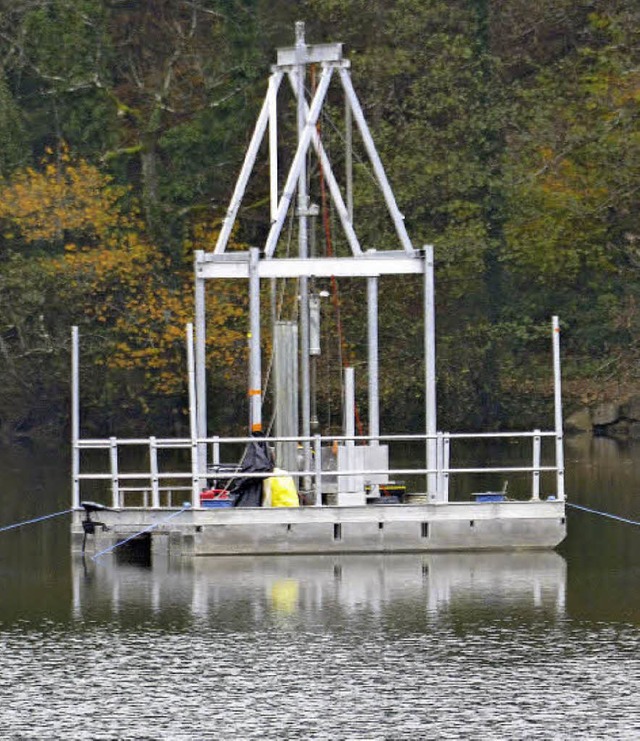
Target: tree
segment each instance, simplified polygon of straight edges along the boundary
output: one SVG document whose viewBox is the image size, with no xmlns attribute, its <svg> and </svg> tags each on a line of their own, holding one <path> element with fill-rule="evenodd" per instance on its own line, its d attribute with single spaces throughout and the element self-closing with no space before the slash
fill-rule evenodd
<svg viewBox="0 0 640 741">
<path fill-rule="evenodd" d="M 113 182 L 113 178 L 64 149 L 59 161 L 51 151 L 38 170 L 31 168 L 18 172 L 0 188 L 0 220 L 8 246 L 0 267 L 0 276 L 5 284 L 4 300 L 16 302 L 12 310 L 3 314 L 1 349 L 17 382 L 32 377 L 23 366 L 33 363 L 39 380 L 46 375 L 43 342 L 58 371 L 66 364 L 69 326 L 76 324 L 89 334 L 89 364 L 101 371 L 89 382 L 91 403 L 103 411 L 120 399 L 120 412 L 148 415 L 152 398 L 165 400 L 159 407 L 185 409 L 185 324 L 192 318 L 190 265 L 186 262 L 177 270 L 148 238 L 135 208 L 127 210 L 129 191 Z M 225 291 L 209 295 L 209 312 L 217 331 L 209 344 L 210 362 L 225 370 L 220 375 L 226 383 L 234 376 L 233 367 L 244 355 L 244 302 L 230 286 Z M 201 248 L 212 235 L 201 225 L 186 248 Z M 16 290 L 27 277 L 32 287 L 16 300 Z M 34 382 L 24 390 L 25 400 L 40 387 Z M 105 417 L 110 420 L 113 410 L 106 410 Z"/>
<path fill-rule="evenodd" d="M 624 3 L 582 15 L 582 23 L 573 30 L 579 40 L 572 52 L 561 57 L 534 75 L 515 84 L 517 113 L 510 139 L 511 157 L 505 169 L 509 186 L 507 242 L 503 257 L 521 297 L 517 303 L 526 317 L 563 313 L 571 330 L 568 337 L 572 351 L 601 363 L 618 343 L 627 347 L 626 354 L 636 356 L 640 318 L 637 311 L 638 269 L 637 244 L 640 225 L 637 215 L 637 178 L 632 174 L 640 168 L 640 139 L 638 135 L 640 78 L 637 46 L 638 10 Z M 589 360 L 580 365 L 591 370 L 594 364 Z"/>
</svg>

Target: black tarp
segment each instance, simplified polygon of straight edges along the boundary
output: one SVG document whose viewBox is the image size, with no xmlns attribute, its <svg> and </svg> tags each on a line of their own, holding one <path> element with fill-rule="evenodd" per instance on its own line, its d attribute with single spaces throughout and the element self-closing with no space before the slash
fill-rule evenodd
<svg viewBox="0 0 640 741">
<path fill-rule="evenodd" d="M 261 433 L 254 433 L 255 440 L 248 443 L 242 461 L 238 475 L 232 486 L 231 490 L 235 497 L 234 507 L 260 507 L 262 502 L 262 478 L 242 477 L 242 473 L 269 473 L 273 471 L 274 466 L 270 450 Z"/>
</svg>

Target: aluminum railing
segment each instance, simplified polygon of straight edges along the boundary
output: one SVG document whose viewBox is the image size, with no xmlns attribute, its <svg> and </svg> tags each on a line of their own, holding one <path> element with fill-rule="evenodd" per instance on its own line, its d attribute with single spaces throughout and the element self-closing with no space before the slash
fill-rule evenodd
<svg viewBox="0 0 640 741">
<path fill-rule="evenodd" d="M 322 505 L 323 477 L 422 476 L 435 476 L 435 491 L 430 492 L 429 502 L 444 503 L 449 502 L 449 483 L 452 476 L 471 474 L 531 474 L 531 500 L 540 500 L 540 480 L 543 473 L 555 473 L 557 499 L 564 500 L 564 475 L 561 440 L 556 432 L 535 430 L 531 432 L 457 433 L 439 432 L 434 435 L 417 434 L 397 435 L 357 436 L 266 437 L 260 439 L 270 444 L 287 442 L 302 445 L 311 452 L 302 470 L 290 472 L 300 481 L 313 482 L 311 487 L 317 507 Z M 220 448 L 225 445 L 237 446 L 256 441 L 255 437 L 172 438 L 80 439 L 73 446 L 73 506 L 78 507 L 81 500 L 81 486 L 83 482 L 110 481 L 111 499 L 110 506 L 117 508 L 132 506 L 157 508 L 175 506 L 174 497 L 179 494 L 195 508 L 201 507 L 200 494 L 207 481 L 213 478 L 215 466 L 220 464 Z M 436 453 L 435 466 L 331 470 L 322 469 L 322 447 L 331 445 L 424 442 L 435 439 Z M 451 448 L 454 441 L 468 440 L 515 439 L 532 439 L 531 465 L 451 467 Z M 145 471 L 121 471 L 119 448 L 144 447 L 148 452 L 149 465 Z M 106 450 L 109 455 L 109 471 L 92 473 L 81 471 L 81 453 L 90 450 Z M 182 470 L 160 471 L 158 456 L 160 450 L 182 450 L 188 452 Z M 555 465 L 541 465 L 542 438 L 555 438 Z M 265 473 L 242 473 L 242 478 L 265 478 Z M 235 476 L 229 472 L 217 478 L 229 481 Z M 208 447 L 211 451 L 210 464 L 202 454 Z M 131 495 L 137 495 L 138 503 L 130 506 Z"/>
</svg>

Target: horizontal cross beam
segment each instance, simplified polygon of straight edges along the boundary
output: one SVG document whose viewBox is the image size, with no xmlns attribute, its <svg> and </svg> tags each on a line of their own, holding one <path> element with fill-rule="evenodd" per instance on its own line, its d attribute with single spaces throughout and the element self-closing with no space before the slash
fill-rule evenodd
<svg viewBox="0 0 640 741">
<path fill-rule="evenodd" d="M 302 45 L 299 50 L 295 47 L 291 47 L 281 48 L 277 50 L 277 68 L 293 66 L 298 64 L 323 63 L 337 63 L 343 61 L 342 50 L 342 43 L 326 43 L 328 44 Z"/>
<path fill-rule="evenodd" d="M 258 264 L 258 274 L 260 278 L 333 277 L 371 277 L 385 275 L 412 274 L 420 274 L 424 272 L 424 262 L 418 253 L 414 256 L 409 256 L 403 251 L 388 251 L 384 253 L 366 254 L 355 257 L 337 257 L 261 259 Z M 234 252 L 221 255 L 199 252 L 196 255 L 196 277 L 201 279 L 224 278 L 249 278 L 249 261 L 247 252 Z"/>
</svg>

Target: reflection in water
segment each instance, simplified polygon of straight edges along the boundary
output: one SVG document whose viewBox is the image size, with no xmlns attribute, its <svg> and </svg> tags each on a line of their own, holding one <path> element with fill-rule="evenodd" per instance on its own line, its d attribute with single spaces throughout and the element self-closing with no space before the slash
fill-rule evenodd
<svg viewBox="0 0 640 741">
<path fill-rule="evenodd" d="M 236 612 L 242 615 L 242 625 L 253 628 L 251 616 L 260 623 L 270 614 L 298 615 L 303 622 L 307 616 L 315 623 L 327 614 L 334 623 L 337 616 L 366 612 L 370 616 L 381 616 L 399 604 L 411 607 L 414 620 L 451 609 L 467 613 L 472 620 L 476 613 L 495 607 L 500 609 L 543 610 L 548 614 L 562 615 L 565 609 L 566 563 L 558 553 L 543 551 L 507 553 L 459 553 L 385 555 L 237 557 L 204 558 L 178 561 L 159 560 L 149 569 L 108 558 L 87 564 L 78 558 L 73 561 L 73 597 L 75 618 L 90 616 L 96 618 L 148 610 L 203 619 Z M 237 614 L 233 625 L 239 626 Z"/>
<path fill-rule="evenodd" d="M 11 730 L 10 738 L 67 739 L 328 739 L 380 741 L 399 739 L 470 739 L 634 738 L 640 730 L 637 717 L 628 709 L 640 687 L 637 656 L 638 630 L 630 626 L 584 625 L 569 619 L 565 610 L 566 567 L 564 559 L 553 552 L 501 554 L 453 554 L 199 559 L 156 563 L 151 568 L 104 559 L 97 563 L 73 562 L 73 615 L 72 624 L 26 625 L 0 631 L 0 649 L 3 659 L 0 727 Z"/>
</svg>

